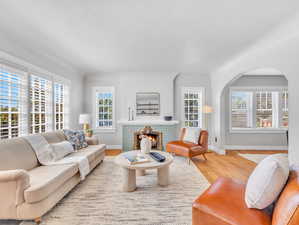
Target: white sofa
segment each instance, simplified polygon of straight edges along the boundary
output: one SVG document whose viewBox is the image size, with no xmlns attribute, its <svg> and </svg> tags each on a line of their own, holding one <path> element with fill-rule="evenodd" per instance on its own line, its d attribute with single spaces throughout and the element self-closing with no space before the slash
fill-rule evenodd
<svg viewBox="0 0 299 225">
<path fill-rule="evenodd" d="M 78 166 L 74 164 L 62 165 L 41 166 L 38 162 L 34 151 L 29 143 L 23 138 L 12 138 L 14 139 L 0 140 L 0 219 L 33 220 L 40 223 L 40 218 L 59 202 L 62 198 L 80 182 L 80 178 Z M 103 144 L 99 144 L 97 139 L 87 139 L 89 146 L 72 154 L 87 156 L 89 161 L 91 170 L 104 160 L 106 146 Z M 55 143 L 67 140 L 61 130 L 56 132 L 50 132 L 42 134 L 49 143 Z"/>
</svg>

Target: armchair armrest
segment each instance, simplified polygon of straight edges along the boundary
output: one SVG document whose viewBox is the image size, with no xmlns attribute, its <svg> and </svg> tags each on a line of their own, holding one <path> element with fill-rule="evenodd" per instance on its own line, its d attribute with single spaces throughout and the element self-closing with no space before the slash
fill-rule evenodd
<svg viewBox="0 0 299 225">
<path fill-rule="evenodd" d="M 28 174 L 25 170 L 19 169 L 18 170 L 14 170 L 0 171 L 0 200 L 3 204 L 0 205 L 0 209 L 4 208 L 15 207 L 20 204 L 24 202 L 24 190 L 28 188 L 30 185 L 30 178 Z"/>
<path fill-rule="evenodd" d="M 87 142 L 88 145 L 98 145 L 99 144 L 99 140 L 97 136 L 93 136 L 91 137 L 87 137 L 85 138 Z"/>
</svg>

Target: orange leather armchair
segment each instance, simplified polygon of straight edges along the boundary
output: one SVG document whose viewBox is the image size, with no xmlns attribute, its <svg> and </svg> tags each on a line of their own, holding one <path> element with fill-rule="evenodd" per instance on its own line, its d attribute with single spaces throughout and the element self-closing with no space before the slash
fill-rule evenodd
<svg viewBox="0 0 299 225">
<path fill-rule="evenodd" d="M 272 215 L 268 215 L 265 211 L 256 209 L 248 209 L 245 203 L 245 190 L 246 184 L 227 178 L 220 178 L 212 185 L 199 197 L 194 201 L 192 211 L 192 224 L 195 225 L 299 225 L 299 170 L 290 172 L 289 179 L 276 204 Z"/>
<path fill-rule="evenodd" d="M 166 151 L 178 155 L 186 157 L 190 159 L 196 156 L 201 155 L 203 156 L 206 161 L 205 153 L 208 151 L 208 131 L 204 130 L 201 130 L 198 140 L 198 143 L 194 144 L 196 143 L 188 142 L 183 140 L 186 132 L 186 128 L 182 128 L 180 134 L 180 139 L 176 141 L 172 141 L 166 144 Z"/>
</svg>

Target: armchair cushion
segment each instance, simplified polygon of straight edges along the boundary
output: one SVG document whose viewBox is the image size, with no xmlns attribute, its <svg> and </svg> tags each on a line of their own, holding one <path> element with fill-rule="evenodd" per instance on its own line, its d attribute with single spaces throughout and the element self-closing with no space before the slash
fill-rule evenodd
<svg viewBox="0 0 299 225">
<path fill-rule="evenodd" d="M 193 206 L 192 212 L 193 220 L 193 225 L 252 225 L 271 225 L 271 219 L 269 215 L 264 212 L 260 210 L 247 208 L 244 197 L 245 195 L 245 184 L 237 182 L 227 178 L 220 178 L 207 190 L 197 199 L 194 201 Z"/>
<path fill-rule="evenodd" d="M 182 156 L 191 158 L 198 155 L 206 152 L 206 149 L 199 145 L 191 142 L 181 141 L 171 141 L 173 142 L 169 142 L 166 147 L 168 152 L 171 152 Z"/>
</svg>

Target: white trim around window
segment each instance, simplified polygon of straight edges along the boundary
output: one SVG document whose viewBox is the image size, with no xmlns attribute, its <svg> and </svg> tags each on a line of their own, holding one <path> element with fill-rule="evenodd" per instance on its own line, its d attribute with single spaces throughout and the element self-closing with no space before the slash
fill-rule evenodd
<svg viewBox="0 0 299 225">
<path fill-rule="evenodd" d="M 281 98 L 281 94 L 288 91 L 288 87 L 231 87 L 229 91 L 229 129 L 230 133 L 285 133 L 288 128 L 286 127 L 282 127 L 282 115 Z M 232 92 L 248 92 L 252 94 L 249 101 L 248 116 L 248 128 L 232 128 Z M 268 128 L 260 128 L 256 127 L 256 118 L 257 106 L 256 93 L 259 92 L 272 92 L 272 126 L 274 127 Z"/>
<path fill-rule="evenodd" d="M 106 86 L 104 87 L 94 87 L 93 90 L 93 114 L 92 118 L 93 122 L 92 124 L 93 129 L 97 132 L 104 133 L 108 133 L 115 132 L 116 130 L 115 108 L 115 87 L 111 86 L 110 87 Z"/>
<path fill-rule="evenodd" d="M 203 87 L 182 87 L 181 90 L 181 113 L 182 127 L 194 127 L 205 128 L 205 119 L 206 119 L 203 113 L 203 107 L 205 104 L 205 88 Z M 190 105 L 186 104 L 188 105 L 186 107 L 185 100 L 190 101 L 194 100 L 198 103 L 196 111 L 189 112 Z M 189 98 L 185 99 L 185 94 L 189 94 L 196 95 L 198 96 L 197 100 L 196 98 L 189 99 Z M 194 111 L 195 106 L 192 106 L 192 107 Z M 185 119 L 187 115 L 188 119 Z M 190 116 L 192 117 L 194 118 L 190 118 Z M 185 111 L 187 110 L 188 112 Z"/>
</svg>

